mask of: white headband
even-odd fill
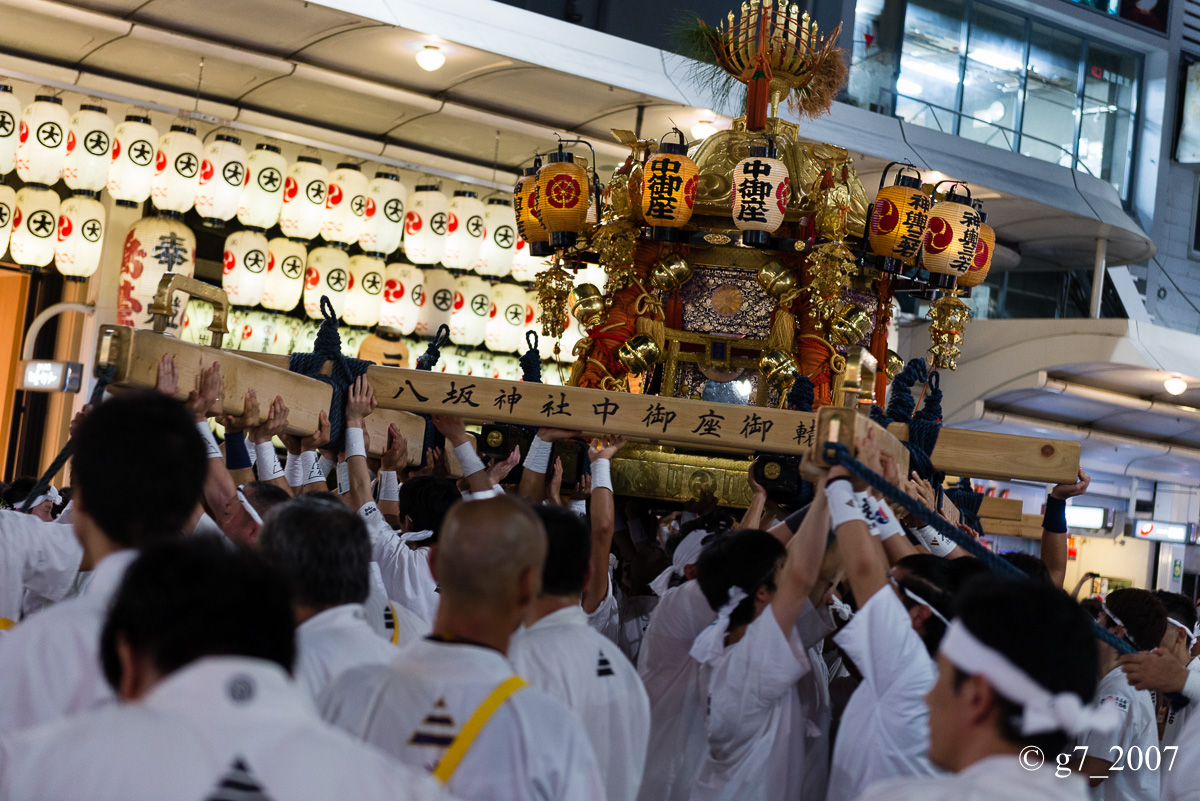
[[[1119,627],[1125,629],[1125,633],[1124,638],[1137,649],[1138,645],[1124,623],[1109,609],[1104,601],[1100,601],[1102,610],[1109,620],[1114,623]]]
[[[703,549],[703,540],[709,533],[701,528],[691,532],[679,543],[674,552],[671,567],[659,574],[649,585],[654,592],[661,598],[669,588],[671,579],[674,574],[683,575],[685,567],[696,563]]]
[[[940,644],[940,653],[961,670],[972,675],[982,675],[1002,697],[1023,707],[1021,734],[1027,736],[1057,731],[1073,735],[1091,730],[1110,731],[1120,723],[1112,706],[1096,708],[1085,705],[1078,694],[1067,692],[1054,694],[1043,687],[1001,653],[981,643],[960,620],[954,620]]]
[[[243,487],[239,486],[237,490],[238,497],[244,509],[257,524],[262,525],[263,521],[259,513],[252,505],[244,493]]]
[[[724,640],[729,627],[730,617],[736,608],[749,596],[741,587],[734,585],[729,588],[728,595],[728,601],[718,610],[717,619],[702,631],[695,639],[689,653],[691,657],[701,663],[709,663],[724,651]]]
[[[1188,636],[1189,649],[1200,634],[1197,630],[1200,630],[1200,622],[1198,622],[1196,626],[1190,629],[1179,621],[1169,616],[1167,618],[1168,623],[1173,625],[1183,630]]]
[[[911,600],[916,603],[929,609],[932,615],[939,619],[944,625],[949,626],[951,622],[934,607],[929,602],[913,591],[901,585],[894,577],[889,575],[889,581],[900,591]]]
[[[431,530],[421,530],[419,531],[408,532],[400,535],[400,540],[402,543],[423,541],[432,538],[434,532]]]
[[[44,493],[35,498],[28,508],[32,509],[44,502],[48,500],[53,501],[52,505],[58,505],[62,500],[61,495],[53,485],[50,485]],[[24,503],[22,500],[21,504],[23,507]]]

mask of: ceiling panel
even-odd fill
[[[496,150],[497,125],[454,118],[442,113],[417,116],[410,122],[402,124],[391,133],[391,137],[398,141],[446,152],[461,154],[470,158],[490,162]],[[502,166],[520,166],[531,161],[535,151],[545,151],[550,145],[549,137],[542,138],[501,130],[498,163]]]
[[[1200,428],[1197,420],[1131,410],[1121,410],[1114,407],[1114,413],[1103,420],[1095,423],[1094,427],[1100,430],[1118,434],[1155,440],[1165,440],[1184,437]]]
[[[383,102],[380,98],[347,91],[342,88],[292,75],[270,83],[252,91],[244,99],[244,104],[272,112],[341,130],[355,131],[363,135],[378,136],[384,134],[405,119],[422,113],[422,109],[393,102]]]
[[[988,398],[986,402],[988,407],[1005,412],[1075,424],[1086,424],[1113,414],[1116,409],[1112,405],[1092,400],[1035,389],[1030,389],[997,394]]]
[[[55,6],[14,7],[0,4],[0,49],[9,52],[29,55],[59,63],[73,64],[93,50],[126,34],[131,26],[126,23],[68,9],[66,14],[54,15]]]
[[[586,124],[589,128],[594,126],[589,120],[615,109],[655,101],[645,95],[541,68],[533,68],[519,71],[505,70],[481,75],[453,88],[452,95],[458,101],[493,110],[508,110],[529,120],[564,121],[573,128]]]

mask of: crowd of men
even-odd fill
[[[219,367],[209,368],[183,403],[172,360],[159,365],[158,392],[121,392],[75,419],[68,491],[43,491],[22,511],[0,511],[0,801],[263,801],[456,798],[465,801],[1032,801],[1200,801],[1200,670],[1196,607],[1183,595],[1128,588],[1079,603],[1065,592],[1067,500],[1088,490],[1089,477],[1050,489],[1039,557],[1006,555],[1022,575],[1001,574],[913,515],[898,516],[881,496],[841,466],[825,470],[806,457],[801,474],[815,486],[810,504],[777,503],[748,475],[755,500],[739,520],[704,503],[675,511],[614,496],[610,464],[625,442],[615,437],[592,442],[584,479],[565,490],[553,446],[575,432],[541,428],[526,451],[486,466],[459,418],[431,421],[461,465],[462,479],[446,477],[446,453],[428,452],[422,466],[407,467],[407,444],[393,427],[380,459],[369,458],[364,421],[377,406],[371,385],[361,378],[347,392],[342,449],[329,452],[330,420],[309,437],[288,436],[286,399],[246,397],[243,415],[221,417],[225,440],[218,446],[207,417],[224,393]],[[940,493],[887,458],[869,435],[855,446],[861,462],[940,514],[958,519]],[[8,486],[1,497],[16,507],[36,488],[29,480]]]

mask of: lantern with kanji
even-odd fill
[[[453,269],[471,269],[478,259],[484,236],[484,207],[474,191],[457,190],[448,205],[447,230],[445,249],[442,259],[443,266]]]
[[[326,212],[325,207],[328,182],[328,172],[319,159],[309,156],[299,156],[286,172],[279,224],[284,235],[310,241],[319,234]]]
[[[179,338],[186,342],[207,347],[211,345],[211,331],[209,330],[214,314],[213,306],[209,302],[194,298],[187,301],[179,333]],[[236,349],[233,341],[234,337],[228,337],[223,340],[223,347]]]
[[[69,120],[60,98],[47,95],[39,95],[23,110],[19,125],[19,141],[16,157],[16,168],[18,175],[23,182],[51,185],[57,182],[61,176],[66,153],[66,142]]]
[[[742,240],[744,245],[755,247],[767,247],[771,234],[778,230],[783,221],[790,190],[789,174],[785,165],[777,157],[777,152],[773,145],[749,147],[749,156],[737,163],[732,171],[731,182],[732,215],[735,226],[743,232]]]
[[[522,176],[518,180],[514,188],[514,207],[518,230],[521,239],[531,246],[529,253],[541,257],[549,256],[553,251],[550,241],[550,232],[540,219],[538,188],[538,173],[542,163],[540,157],[536,157],[533,167],[524,168]]]
[[[149,310],[161,279],[166,273],[177,273],[192,277],[195,266],[196,238],[177,215],[167,213],[156,217],[141,218],[132,226],[125,237],[118,290],[117,324],[135,327],[148,327],[153,322]],[[167,327],[173,333],[177,332],[182,321],[187,296],[177,293],[174,300],[175,312]]]
[[[673,241],[682,238],[681,229],[691,218],[697,189],[698,167],[687,155],[686,142],[682,133],[675,128],[679,143],[661,142],[657,153],[644,166],[641,205],[642,216],[652,228],[651,236],[656,240]]]
[[[98,200],[98,191],[80,189],[74,195],[61,203],[59,211],[57,240],[54,257],[57,270],[69,280],[85,280],[94,274],[99,267],[103,245],[103,236],[106,218],[104,206]]]
[[[435,184],[418,185],[413,194],[408,197],[408,208],[405,218],[404,247],[409,260],[418,265],[431,265],[440,262],[445,252],[445,236],[447,229],[448,200]]]
[[[326,241],[350,244],[357,242],[362,231],[365,216],[367,187],[367,179],[357,164],[341,162],[329,175],[325,204],[326,212],[321,224],[321,235]]]
[[[45,267],[54,259],[56,241],[57,222],[60,204],[58,195],[44,184],[29,184],[17,191],[12,231],[9,247],[13,261],[22,266],[36,268]]]
[[[227,134],[220,134],[203,150],[198,186],[195,196],[195,208],[200,218],[224,222],[231,220],[238,210],[246,174],[248,156],[238,137]]]
[[[262,299],[269,261],[269,242],[263,233],[255,229],[248,228],[234,232],[227,237],[224,244],[222,286],[232,304],[242,306],[257,306]]]
[[[485,343],[489,350],[500,353],[512,353],[523,348],[526,328],[526,291],[523,287],[509,283],[499,283],[492,287],[488,323],[485,333]]]
[[[368,253],[351,256],[349,264],[349,283],[346,300],[342,316],[345,323],[354,326],[374,326],[379,322],[384,284],[385,263],[383,254],[375,253]]]
[[[484,238],[475,267],[476,272],[483,276],[500,277],[508,275],[511,270],[517,243],[516,220],[511,201],[500,198],[493,198],[488,201],[484,216]]]
[[[111,153],[115,124],[104,106],[93,104],[82,104],[79,110],[69,119],[63,175],[64,183],[72,190],[86,190],[98,193],[105,188],[112,160]]]
[[[268,242],[268,254],[267,271],[263,286],[261,303],[264,308],[284,312],[293,310],[301,298],[305,285],[307,250],[303,241],[280,237],[275,237]]]
[[[514,280],[524,283],[533,281],[538,273],[550,266],[551,258],[535,256],[532,244],[520,239],[517,243],[511,269],[511,276]]]
[[[914,267],[918,258],[931,204],[930,198],[921,190],[921,175],[912,166],[901,166],[893,185],[883,186],[888,170],[894,163],[885,168],[868,223],[868,240],[872,251],[877,255]]]
[[[144,202],[149,198],[156,168],[156,147],[159,137],[157,130],[151,125],[149,117],[137,113],[127,115],[114,131],[112,149],[112,162],[108,173],[107,186],[109,193],[119,206],[134,207]]]
[[[573,154],[563,151],[560,144],[559,150],[548,155],[546,162],[537,172],[537,213],[541,222],[550,233],[550,244],[556,248],[573,247],[586,222],[590,184],[586,171],[574,161]]]
[[[0,183],[0,255],[7,252],[10,239],[14,224],[16,212],[16,189]]]
[[[987,213],[979,212],[981,221],[976,249],[969,269],[967,273],[959,277],[957,286],[964,289],[974,287],[983,283],[989,273],[993,258],[996,241],[995,233],[991,226],[987,224]]]
[[[979,236],[980,222],[979,213],[972,207],[970,195],[962,195],[955,193],[952,186],[943,199],[932,206],[923,237],[921,266],[930,272],[929,286],[945,289],[953,288],[958,278],[967,273],[973,260]]]
[[[422,271],[414,265],[405,263],[394,263],[387,265],[384,275],[384,287],[380,312],[379,326],[402,336],[408,336],[414,332],[419,315],[421,293],[417,290],[423,288],[423,278]]]
[[[279,221],[284,192],[286,163],[278,146],[267,143],[259,143],[247,157],[244,182],[239,198],[237,210],[238,220],[244,225],[257,227],[265,230],[274,226]]]
[[[372,180],[368,183],[363,224],[358,240],[361,248],[366,252],[394,253],[400,246],[404,231],[405,206],[408,192],[395,173],[377,172]]]
[[[454,276],[445,269],[426,269],[423,274],[423,284],[418,302],[420,309],[414,332],[420,336],[431,336],[437,332],[441,325],[449,325],[453,309],[454,293]]]
[[[279,336],[279,328],[275,316],[263,311],[255,310],[246,310],[240,321],[241,325],[236,330],[231,327],[231,332],[238,341],[238,350],[260,353],[267,353],[272,351]]]
[[[450,324],[450,341],[458,345],[477,346],[483,343],[490,314],[491,287],[488,281],[473,275],[463,275],[455,278],[453,306]]]
[[[311,250],[308,255],[307,270],[304,297],[304,308],[309,318],[316,320],[324,319],[321,309],[321,298],[326,295],[333,305],[335,316],[342,317],[349,281],[349,256],[346,246],[339,243],[331,243]]]
[[[173,124],[167,134],[160,138],[156,155],[155,173],[151,186],[151,199],[156,208],[165,211],[185,213],[193,207],[200,179],[203,145],[192,126],[185,124]]]
[[[19,144],[19,122],[22,111],[19,100],[12,91],[12,85],[0,83],[0,176],[5,175],[13,170],[15,166],[16,154]]]

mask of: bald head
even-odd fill
[[[537,515],[524,503],[507,497],[455,504],[443,522],[433,568],[443,602],[461,608],[480,608],[509,611],[527,606],[538,593],[547,547],[546,531]]]

